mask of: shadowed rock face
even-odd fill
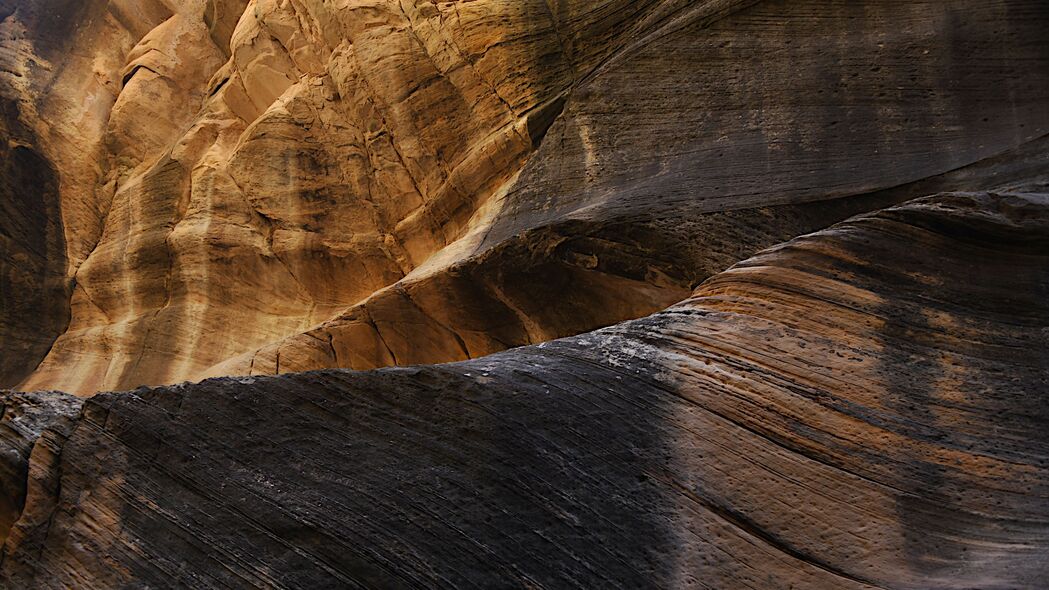
[[[34,480],[49,471],[68,430],[79,415],[82,403],[72,396],[49,393],[34,393],[24,394],[2,392],[0,398],[0,477],[0,546],[4,543],[16,520],[20,518],[26,508],[26,491],[29,474],[29,459],[31,452],[36,452]],[[44,453],[51,453],[46,459]]]
[[[1039,588],[1049,570],[1049,415],[1045,401],[1049,314],[1049,196],[1029,187],[986,193],[947,193],[855,219],[764,252],[705,282],[688,300],[652,316],[588,334],[457,364],[367,372],[325,371],[277,377],[248,377],[98,396],[87,401],[57,458],[35,449],[30,468],[54,485],[30,483],[29,510],[6,543],[0,577],[13,587],[415,587],[419,586],[801,588]]]
[[[0,0],[0,313],[0,387],[72,393],[0,393],[0,588],[146,588],[547,587],[1037,589],[1049,575],[1049,4],[1042,0],[860,1],[803,0]]]
[[[43,151],[41,138],[32,124],[36,111],[28,79],[33,51],[25,37],[41,38],[40,52],[46,52],[46,39],[59,39],[65,35],[58,21],[66,21],[54,14],[43,16],[24,6],[4,0],[0,4],[0,141],[0,301],[0,387],[13,387],[29,376],[46,356],[54,342],[68,327],[71,284],[67,274],[66,244],[61,207],[60,177]],[[69,6],[69,17],[75,17],[76,10]],[[24,19],[16,22],[15,11]]]
[[[66,262],[59,205],[57,180],[49,163],[30,145],[12,141],[6,146],[0,146],[0,231],[0,298],[4,302],[0,307],[0,339],[3,343],[3,355],[0,359],[0,386],[11,387],[28,377],[45,357],[55,340],[68,326],[68,300],[70,288],[65,274]]]
[[[27,0],[0,4],[0,77],[17,108],[4,111],[8,129],[22,128],[34,161],[7,172],[4,204],[33,200],[6,223],[17,226],[2,244],[2,384],[26,390],[58,388],[79,394],[226,375],[271,374],[323,368],[369,368],[462,360],[583,332],[652,313],[682,299],[702,280],[763,248],[864,212],[940,190],[979,190],[1024,177],[1049,128],[1049,8],[1039,0],[892,2],[657,0],[434,2],[430,0],[119,0],[84,2]]]

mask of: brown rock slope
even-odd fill
[[[200,384],[99,395],[88,401],[56,458],[51,444],[33,449],[28,507],[4,547],[0,576],[10,587],[530,587],[863,588],[1041,588],[1049,572],[1049,198],[1042,185],[994,192],[943,194],[857,218],[766,251],[703,283],[691,299],[655,315],[588,334],[453,365],[358,372],[334,371],[204,381]]]
[[[327,367],[361,368],[460,360],[581,332],[652,313],[684,297],[699,281],[758,250],[862,212],[939,190],[977,190],[1023,176],[1022,158],[1049,130],[1049,5],[1040,0],[869,1],[795,0],[472,0],[0,0],[0,88],[4,92],[5,160],[0,227],[0,386],[91,392],[228,374],[268,374]]]

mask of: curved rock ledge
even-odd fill
[[[689,300],[649,317],[588,334],[456,364],[365,372],[325,371],[275,377],[228,378],[89,398],[59,451],[33,450],[27,509],[3,549],[0,580],[12,588],[118,587],[277,588],[379,587],[1040,588],[1049,571],[1049,197],[1043,184],[987,193],[945,193],[854,219],[763,252],[702,284]]]

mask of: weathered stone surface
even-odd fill
[[[45,193],[32,207],[16,207],[0,244],[1,384],[29,390],[57,388],[82,394],[226,374],[268,374],[329,367],[363,368],[460,360],[589,330],[657,311],[686,295],[700,281],[760,249],[857,214],[928,193],[921,186],[974,191],[1026,176],[1005,152],[1028,149],[1049,131],[1049,8],[1039,0],[879,2],[712,0],[488,0],[445,2],[426,0],[92,0],[6,0],[0,4],[0,75],[16,108],[5,111],[5,124],[26,138],[13,157],[36,159],[6,172],[4,205]]]
[[[26,529],[45,541],[27,548],[8,541],[0,575],[11,587],[462,587],[1040,588],[1049,572],[1049,406],[1046,402],[1049,323],[1049,198],[1043,184],[985,193],[947,193],[855,219],[763,252],[702,284],[690,299],[659,314],[588,334],[457,364],[365,372],[331,371],[272,377],[243,377],[90,398],[54,467],[62,484],[29,499],[55,511]]]
[[[98,391],[218,378],[81,399],[65,393],[0,393],[0,588],[195,588],[481,587],[1040,589],[1049,575],[1049,4],[1041,0],[0,0],[0,388],[65,390],[86,397]]]
[[[27,483],[31,480],[38,481],[53,462],[64,439],[75,420],[79,417],[82,401],[78,398],[66,394],[50,393],[22,393],[0,392],[0,548],[4,545],[12,526],[24,511],[40,511],[39,507],[25,506]],[[36,490],[37,498],[44,499],[56,492],[56,487],[45,490]],[[35,472],[30,476],[29,468],[31,453],[34,457]]]

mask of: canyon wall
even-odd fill
[[[0,0],[0,389],[0,428],[0,588],[259,588],[482,587],[1038,589],[1049,575],[1049,7],[1036,0]]]
[[[48,398],[79,415],[71,425],[60,418],[19,465],[29,473],[26,507],[9,532],[0,561],[0,580],[13,588],[294,588],[419,587],[922,588],[1041,588],[1049,571],[1049,406],[1045,402],[1049,341],[1049,183],[986,192],[944,194],[858,218],[763,252],[704,282],[688,300],[646,318],[579,336],[456,364],[362,372],[331,370],[273,377],[244,377],[98,396],[86,401],[54,393]],[[35,402],[17,397],[4,399],[4,415]]]
[[[673,0],[479,0],[467,3],[420,0],[93,0],[8,0],[0,9],[7,149],[0,273],[3,355],[0,384],[25,390],[60,389],[81,394],[224,375],[271,374],[322,368],[369,368],[462,360],[586,331],[657,311],[686,296],[701,280],[766,247],[857,214],[938,190],[978,190],[1024,174],[1049,127],[1049,7],[1036,0],[885,2]]]

